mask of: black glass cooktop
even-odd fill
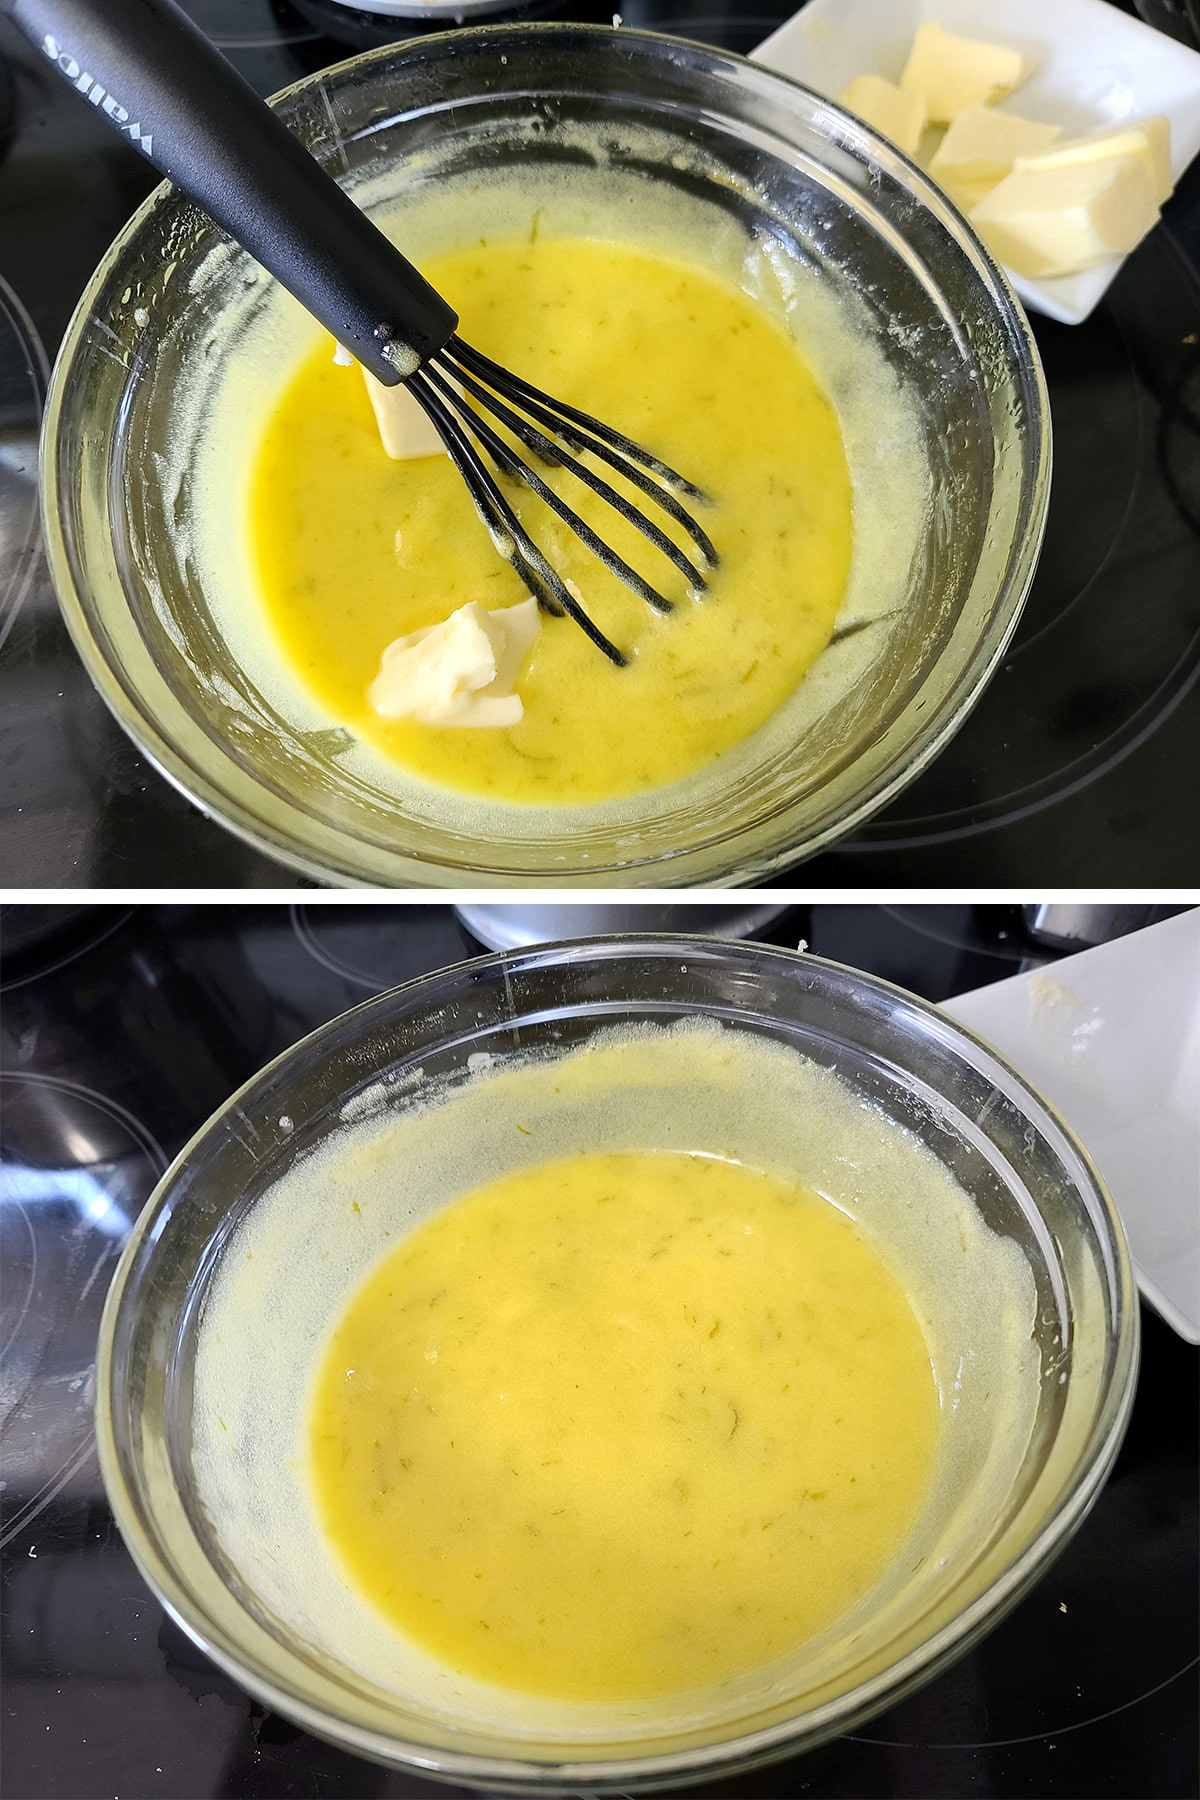
[[[446,1793],[417,1775],[387,1772],[313,1739],[247,1697],[170,1621],[137,1574],[104,1501],[91,1430],[93,1346],[104,1295],[127,1230],[166,1164],[213,1108],[264,1061],[334,1014],[384,988],[479,951],[449,907],[311,904],[291,907],[4,908],[0,996],[0,1250],[3,1254],[0,1523],[3,1791],[12,1800],[353,1800]],[[786,1799],[883,1796],[1169,1800],[1197,1793],[1197,1352],[1144,1311],[1144,1357],[1132,1425],[1113,1474],[1085,1525],[1038,1587],[979,1645],[919,1693],[811,1756],[694,1792]],[[1052,958],[1018,907],[790,907],[769,929],[770,939],[862,966],[936,1000]]]
[[[1092,319],[1075,329],[1033,316],[1052,395],[1056,463],[1048,532],[1036,582],[1012,647],[971,719],[932,767],[859,834],[804,866],[803,881],[847,886],[1184,885],[1200,880],[1200,835],[1187,828],[1200,814],[1200,376],[1200,162],[1195,165]],[[33,535],[35,438],[46,367],[95,262],[151,182],[150,172],[0,20],[0,674],[0,841],[7,880],[23,886],[295,886],[295,878],[200,815],[153,770],[111,720],[71,651]],[[381,19],[328,0],[187,0],[189,10],[260,92],[267,93],[350,52],[431,27]],[[634,0],[619,7],[627,24],[675,31],[747,53],[796,8],[793,0],[713,7],[708,0]],[[533,0],[511,16],[611,19],[610,0]],[[1186,34],[1188,19],[1154,6],[1149,16]]]

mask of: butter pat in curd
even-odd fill
[[[1034,71],[1035,64],[1013,48],[955,36],[931,21],[918,27],[899,85],[904,93],[922,97],[930,124],[947,125],[970,106],[990,106],[1018,88]]]
[[[525,711],[515,686],[522,664],[541,627],[536,600],[532,599],[490,612],[474,601],[462,606],[441,623],[395,639],[383,652],[380,670],[369,690],[370,704],[381,717],[392,719],[411,717],[423,723],[447,726],[504,728],[519,724]]]
[[[384,450],[392,460],[407,460],[445,454],[445,446],[428,416],[402,382],[390,387],[386,386],[363,368],[362,372]]]

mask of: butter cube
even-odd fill
[[[1130,155],[1009,174],[970,212],[970,220],[995,256],[1016,273],[1036,280],[1079,272],[1131,250],[1159,218],[1151,178],[1142,159]]]
[[[1166,116],[1158,115],[1057,143],[1051,148],[1022,150],[1014,162],[1014,167],[1020,171],[1073,165],[1120,155],[1135,155],[1144,161],[1151,178],[1155,203],[1160,206],[1173,192],[1170,161],[1170,125]]]
[[[990,105],[1012,92],[1033,73],[1035,65],[1015,49],[951,35],[931,20],[918,27],[899,85],[904,93],[924,98],[929,123],[947,125],[969,107]]]
[[[524,715],[523,703],[515,688],[522,664],[540,628],[537,601],[533,599],[490,612],[475,602],[464,604],[438,625],[417,630],[388,644],[382,655],[379,672],[368,689],[368,700],[376,712],[388,720],[408,717],[439,726],[504,728],[519,724]]]
[[[841,95],[841,103],[882,134],[908,155],[914,155],[926,122],[924,101],[919,94],[905,94],[899,88],[875,75],[863,74],[854,78]]]
[[[954,119],[929,165],[929,171],[965,211],[969,211],[1011,171],[1016,157],[1048,149],[1061,135],[1061,126],[1044,124],[982,106],[969,106]]]
[[[360,365],[384,450],[394,460],[407,460],[445,454],[445,446],[425,411],[402,382],[390,387],[386,386]]]

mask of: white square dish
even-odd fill
[[[1148,1301],[1189,1342],[1200,1343],[1200,907],[1111,942],[945,1001],[941,1009],[996,1047],[1056,1107],[1090,1153],[1122,1217],[1141,1288]]]
[[[1071,137],[1161,112],[1170,120],[1172,177],[1176,184],[1200,149],[1200,55],[1101,0],[1006,0],[1002,8],[990,0],[813,0],[753,51],[752,58],[835,100],[855,74],[873,73],[895,83],[903,67],[917,27],[928,19],[955,33],[1018,48],[1037,63],[1037,71],[1001,109],[1060,126]],[[1116,259],[1076,275],[1034,282],[1005,271],[1025,305],[1069,325],[1088,318],[1124,260]]]

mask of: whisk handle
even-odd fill
[[[103,117],[271,272],[380,380],[391,386],[449,340],[458,316],[328,175],[172,0],[0,0],[0,9]]]

